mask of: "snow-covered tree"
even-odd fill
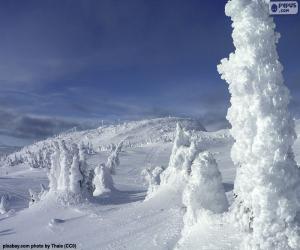
[[[48,175],[49,181],[49,185],[50,191],[58,190],[57,189],[58,184],[58,180],[60,173],[60,153],[59,146],[58,142],[54,141],[53,144],[53,152],[50,158],[51,160],[51,165],[50,170]]]
[[[161,173],[165,170],[165,168],[161,166],[157,166],[152,169],[147,168],[143,173],[148,184],[147,199],[151,198],[151,197],[157,190],[158,189],[161,182],[160,175],[161,177]]]
[[[208,212],[214,214],[222,213],[228,210],[228,202],[222,182],[221,172],[218,169],[217,163],[211,152],[206,151],[199,154],[193,162],[191,169],[191,173],[188,179],[187,185],[184,190],[183,195],[183,204],[187,207],[187,211],[184,218],[185,229],[189,229],[193,225],[198,222],[202,214]]]
[[[111,174],[115,174],[115,170],[117,166],[118,167],[120,163],[119,157],[119,153],[121,152],[123,144],[123,141],[119,143],[118,146],[114,146],[110,155],[107,160],[106,166],[109,170]]]
[[[268,13],[268,6],[269,0],[230,0],[226,5],[225,11],[226,15],[231,17],[233,30],[232,36],[236,51],[230,54],[229,59],[223,59],[218,67],[219,72],[228,83],[231,96],[231,106],[228,111],[227,118],[232,126],[231,133],[235,141],[230,154],[237,169],[234,191],[236,197],[233,208],[233,212],[236,222],[248,233],[243,245],[243,249],[264,249],[271,250],[299,249],[300,243],[298,222],[300,207],[300,171],[295,161],[292,146],[296,137],[293,121],[288,110],[288,106],[290,98],[289,92],[284,83],[282,72],[283,68],[279,61],[276,46],[280,35],[274,31],[275,27],[273,19]]]
[[[70,191],[74,193],[74,194],[78,194],[81,192],[82,186],[82,179],[83,179],[82,175],[80,171],[79,157],[78,152],[75,152],[75,153],[73,157],[73,161],[70,170]]]
[[[173,146],[172,151],[167,169],[161,174],[161,187],[168,186],[178,191],[183,191],[184,186],[186,185],[187,179],[189,175],[191,170],[191,166],[193,161],[199,152],[200,150],[196,144],[194,140],[192,140],[190,134],[186,131],[178,124],[177,125],[176,130],[176,134]]]
[[[90,169],[87,164],[86,161],[86,154],[87,154],[85,146],[83,143],[79,144],[79,167],[82,177],[82,183],[81,185],[84,193],[85,191],[86,195],[92,195],[94,189],[93,186],[92,182],[94,177],[94,173],[93,169]]]
[[[101,164],[94,169],[94,174],[93,183],[94,187],[93,196],[98,196],[102,194],[111,192],[114,189],[113,182],[109,169],[103,164]]]
[[[60,155],[60,173],[59,175],[57,189],[60,190],[65,191],[69,190],[70,176],[69,178],[70,164],[70,154],[69,150],[68,150],[64,140],[61,140],[59,143]]]
[[[0,207],[0,214],[5,214],[9,209],[9,204],[8,197],[7,195],[3,195],[1,198]]]
[[[31,189],[28,190],[30,197],[29,206],[30,206],[39,201],[40,201],[40,198],[39,193]]]

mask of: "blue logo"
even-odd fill
[[[276,4],[272,4],[271,8],[272,12],[276,12],[278,8]]]
[[[294,15],[298,13],[298,2],[294,0],[284,1],[277,1],[275,2],[271,0],[269,3],[269,14],[272,15]]]

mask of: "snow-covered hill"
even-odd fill
[[[116,175],[113,176],[116,189],[113,193],[75,206],[63,206],[57,203],[54,197],[50,197],[28,208],[29,198],[28,189],[39,190],[41,183],[48,185],[47,169],[30,169],[26,163],[17,165],[13,167],[1,166],[0,171],[0,195],[9,194],[10,212],[0,215],[0,232],[1,244],[41,244],[50,243],[61,244],[72,243],[77,244],[77,249],[88,250],[101,249],[173,249],[180,238],[185,210],[180,197],[167,193],[162,193],[157,197],[144,201],[147,187],[141,173],[145,168],[155,166],[167,166],[171,152],[175,126],[177,122],[184,123],[187,128],[197,130],[191,134],[202,144],[203,148],[211,151],[215,156],[223,178],[223,184],[230,203],[232,199],[232,192],[235,173],[235,169],[230,158],[230,150],[233,141],[227,130],[215,132],[205,132],[203,126],[198,121],[175,118],[165,118],[129,123],[116,126],[109,126],[87,131],[74,132],[58,136],[63,139],[92,144],[96,152],[88,156],[87,163],[92,169],[101,162],[105,162],[109,153],[105,150],[112,143],[118,143],[124,139],[130,141],[123,149],[120,155],[120,164],[116,170]],[[191,237],[198,240],[193,244],[182,244],[183,249],[191,249],[195,246],[210,250],[217,249],[227,250],[236,249],[240,241],[241,235],[225,222],[215,220],[214,224],[205,222],[197,235]],[[34,151],[55,138],[47,140],[28,147],[19,153],[30,150]],[[299,160],[300,140],[297,140],[294,150]],[[300,134],[300,123],[297,121],[297,130]]]
[[[171,142],[174,137],[174,131],[177,123],[180,123],[183,127],[196,133],[202,131],[206,131],[204,127],[199,120],[187,118],[168,117],[166,118],[159,118],[147,120],[126,122],[118,125],[107,125],[94,129],[82,131],[78,131],[63,133],[57,136],[44,140],[40,141],[28,146],[26,146],[19,151],[8,155],[8,159],[15,165],[15,162],[19,163],[22,159],[19,162],[19,158],[28,156],[28,153],[35,153],[40,150],[49,147],[54,140],[64,140],[69,143],[74,143],[78,144],[82,143],[89,146],[93,150],[97,152],[110,150],[112,144],[117,144],[123,140],[123,148],[142,146],[153,143],[166,142]]]

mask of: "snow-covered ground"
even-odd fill
[[[88,166],[93,168],[106,160],[109,153],[105,150],[112,142],[117,143],[125,139],[131,142],[126,144],[119,156],[120,163],[113,178],[117,190],[106,196],[98,197],[75,206],[64,206],[60,204],[50,195],[44,200],[28,208],[29,198],[28,189],[39,190],[41,183],[48,185],[48,180],[45,169],[31,169],[25,164],[17,165],[12,167],[4,166],[0,167],[0,195],[9,194],[10,211],[0,216],[0,244],[27,244],[76,243],[78,249],[90,250],[101,249],[174,249],[181,236],[185,208],[182,203],[182,198],[175,193],[169,192],[163,192],[151,199],[144,201],[147,190],[146,184],[140,173],[147,167],[160,166],[167,166],[171,152],[175,126],[177,122],[182,122],[190,129],[195,129],[194,133],[206,149],[213,152],[221,172],[228,201],[232,203],[232,194],[235,170],[230,157],[230,150],[233,142],[227,130],[215,132],[204,132],[201,124],[195,121],[172,118],[166,118],[130,123],[123,125],[106,127],[88,131],[71,133],[63,136],[71,140],[88,142],[92,144],[96,152],[87,159]],[[180,245],[179,249],[191,249],[226,250],[237,249],[242,236],[228,223],[218,216],[207,221],[203,220],[189,236],[190,240],[184,242]],[[300,162],[300,140],[297,140],[294,149],[297,161]],[[297,133],[300,134],[300,123],[297,122]]]

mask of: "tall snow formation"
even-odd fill
[[[205,151],[198,154],[191,167],[191,173],[188,179],[188,183],[184,190],[183,195],[183,204],[187,207],[187,211],[184,218],[185,229],[188,229],[196,223],[201,222],[199,219],[203,213],[207,212],[215,214],[222,213],[228,210],[228,202],[222,182],[222,178],[216,161],[212,154],[212,153]]]
[[[93,196],[97,196],[102,195],[102,194],[111,192],[114,189],[113,184],[113,180],[110,173],[109,169],[103,164],[101,164],[94,169],[94,173],[93,184],[95,188],[93,192]]]
[[[160,187],[166,186],[170,187],[176,191],[182,191],[185,185],[186,185],[187,179],[191,171],[191,166],[195,158],[200,150],[195,143],[191,138],[190,134],[186,131],[178,124],[177,125],[176,130],[176,134],[173,146],[172,151],[167,169],[161,174],[161,183]]]
[[[121,152],[123,144],[123,141],[119,143],[117,147],[114,145],[112,148],[112,152],[108,158],[107,161],[106,166],[109,170],[111,174],[115,174],[115,170],[117,166],[118,167],[120,163],[119,158],[119,153]]]
[[[80,171],[79,152],[78,148],[77,147],[73,150],[75,150],[72,163],[70,170],[70,191],[74,193],[75,194],[79,194],[81,193],[82,185],[82,181],[83,177],[81,171]]]
[[[228,82],[231,96],[231,106],[228,111],[227,118],[232,126],[231,133],[235,140],[231,153],[232,160],[237,167],[237,172],[234,190],[236,198],[233,208],[233,212],[236,222],[248,233],[243,245],[244,249],[299,249],[300,244],[299,237],[299,227],[297,223],[300,207],[300,171],[295,161],[292,146],[296,137],[293,121],[288,110],[288,104],[290,100],[289,90],[285,87],[282,72],[283,68],[279,61],[276,46],[280,35],[274,31],[275,25],[268,13],[268,0],[230,0],[226,5],[225,11],[226,15],[231,17],[233,30],[232,36],[236,51],[229,55],[229,59],[222,59],[218,69],[223,79]]]
[[[69,190],[69,185],[70,179],[69,174],[70,164],[69,166],[70,159],[69,161],[70,154],[69,150],[67,148],[66,144],[64,140],[62,140],[59,142],[60,154],[60,175],[59,175],[57,188],[58,190],[62,190],[64,191]]]
[[[54,141],[53,144],[53,152],[50,158],[51,164],[51,166],[50,171],[48,175],[49,181],[49,187],[50,191],[56,190],[57,189],[58,181],[60,170],[60,155],[59,146],[58,142]]]
[[[64,193],[70,192],[74,195],[82,195],[82,191],[84,190],[83,183],[84,176],[82,174],[86,172],[81,171],[81,167],[85,167],[85,159],[80,151],[80,148],[78,148],[77,144],[72,144],[70,149],[67,148],[65,141],[58,142],[54,142],[54,151],[51,157],[51,166],[50,171],[48,175],[49,181],[49,192],[58,191]]]
[[[82,142],[79,146],[79,169],[82,176],[82,180],[81,182],[82,190],[86,193],[84,194],[91,195],[93,192],[93,186],[92,181],[94,176],[94,172],[93,169],[88,168],[88,166],[86,162],[86,155],[87,151],[83,143]]]

